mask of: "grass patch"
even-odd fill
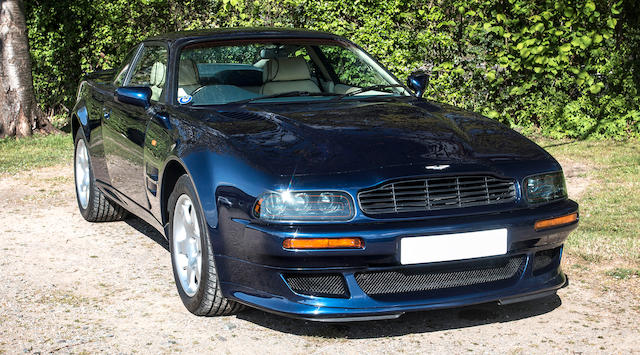
[[[44,167],[57,165],[71,162],[73,158],[73,147],[72,136],[69,134],[51,134],[46,136],[40,135],[35,135],[31,137],[19,139],[10,138],[0,139],[0,174],[13,173],[21,171]]]
[[[635,276],[637,277],[640,276],[640,270],[638,269],[621,268],[617,268],[606,272],[607,275],[613,277],[617,279],[626,279]]]
[[[589,167],[586,174],[594,181],[576,202],[580,202],[581,219],[579,228],[568,237],[567,251],[587,261],[596,263],[606,260],[618,259],[633,266],[640,265],[640,203],[640,141],[634,140],[621,142],[609,140],[603,141],[584,141],[564,142],[543,140],[537,142],[559,160],[570,160],[584,164]]]

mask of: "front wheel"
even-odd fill
[[[239,303],[229,300],[222,296],[214,262],[212,249],[207,234],[206,225],[200,205],[196,197],[195,190],[188,176],[183,174],[178,180],[168,202],[169,218],[168,232],[174,277],[180,297],[184,305],[191,313],[201,316],[214,316],[229,315],[238,311],[242,307]]]

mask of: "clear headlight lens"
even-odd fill
[[[562,172],[555,172],[557,173],[542,174],[529,177],[525,179],[525,193],[528,202],[533,204],[551,201],[568,197],[564,177]]]
[[[280,192],[268,192],[260,196],[256,202],[253,210],[254,216],[265,220],[280,221],[339,221],[350,220],[354,215],[354,207],[351,199],[349,195],[343,192],[327,191],[306,191],[302,192],[290,191],[282,191]]]

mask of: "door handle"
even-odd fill
[[[103,107],[103,115],[104,119],[110,119],[111,110],[109,110],[105,107]]]

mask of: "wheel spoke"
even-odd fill
[[[183,237],[181,240],[177,241],[177,247],[178,245],[177,252],[180,254],[187,255],[188,247],[188,241],[186,237]]]
[[[191,286],[191,281],[193,276],[193,269],[187,265],[186,268],[186,284],[189,286]]]
[[[189,258],[189,263],[190,267],[191,267],[195,270],[197,266],[198,262],[198,261],[196,256],[191,256],[193,257]]]
[[[198,221],[196,216],[195,213],[195,207],[194,209],[192,205],[192,208],[190,208],[190,218],[192,230],[192,232],[195,236],[199,236],[199,227],[197,221]]]
[[[182,214],[186,223],[189,225],[193,224],[192,223],[190,209],[190,204],[189,204],[186,202],[182,204]]]

